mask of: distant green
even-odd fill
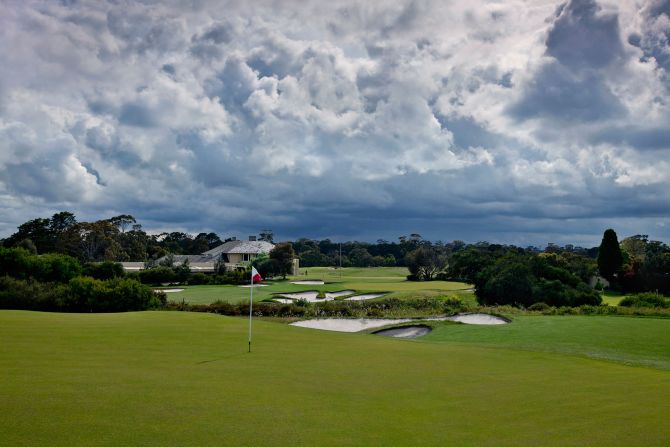
[[[667,345],[668,320],[608,317],[613,321],[627,321],[604,332],[599,318],[582,317],[539,317],[549,322],[547,326],[520,318],[507,327],[464,328],[454,324],[440,328],[425,342],[400,340],[361,334],[344,334],[298,328],[272,322],[254,321],[254,352],[246,353],[247,320],[209,314],[176,312],[148,312],[113,314],[68,314],[0,310],[0,445],[5,446],[380,446],[667,446],[670,442],[669,410],[670,374],[667,370],[594,360],[556,352],[538,352],[539,347],[562,343],[556,334],[583,326],[571,342],[580,348],[620,350],[624,358],[637,348],[616,334],[617,330],[641,340],[639,356],[667,363],[667,355],[659,352]],[[536,336],[535,347],[522,345],[522,337]],[[658,348],[643,349],[643,344],[658,337]]]
[[[407,298],[405,297],[461,296],[466,300],[474,302],[474,295],[470,289],[470,285],[464,283],[443,281],[419,282],[406,281],[407,268],[393,267],[367,268],[347,268],[337,269],[325,267],[310,267],[300,270],[301,275],[284,280],[264,281],[265,287],[254,287],[254,302],[270,298],[276,293],[291,293],[310,290],[333,292],[348,289],[355,290],[357,294],[373,292],[390,292],[386,297]],[[181,288],[185,291],[168,293],[168,300],[187,302],[191,304],[209,304],[218,300],[235,303],[249,300],[249,288],[229,285],[212,286],[207,284],[197,286],[182,286],[168,287],[168,289]],[[294,285],[290,281],[322,280],[327,284],[321,285]]]

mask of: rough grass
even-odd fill
[[[465,283],[444,281],[416,282],[406,281],[407,269],[396,267],[364,268],[349,268],[337,269],[322,267],[311,267],[301,270],[302,276],[290,277],[285,281],[264,281],[269,286],[254,288],[254,302],[270,298],[275,293],[289,293],[310,290],[316,290],[322,292],[331,292],[348,289],[356,290],[357,294],[377,292],[391,292],[385,297],[413,298],[452,295],[462,296],[467,300],[474,300],[474,295],[468,290],[471,286]],[[186,289],[182,292],[168,293],[168,299],[175,301],[185,301],[191,304],[208,304],[218,301],[237,303],[249,300],[249,288],[227,285],[201,285],[180,287]],[[319,279],[325,281],[325,285],[293,285],[290,281]],[[308,276],[304,275],[307,270]]]
[[[62,314],[0,310],[0,445],[61,446],[194,446],[217,445],[256,446],[317,445],[321,446],[398,445],[517,446],[521,445],[666,446],[670,439],[669,410],[670,374],[663,370],[636,367],[553,353],[484,347],[474,340],[453,342],[443,338],[430,343],[390,339],[369,335],[328,333],[256,320],[253,354],[246,354],[246,320],[206,314],[155,312],[112,314]],[[651,339],[662,329],[646,326],[644,319],[630,319],[629,336]],[[579,344],[588,345],[591,329],[580,336]],[[525,334],[543,334],[538,328]]]

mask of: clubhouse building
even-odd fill
[[[241,264],[252,260],[262,254],[268,254],[274,248],[274,244],[266,241],[256,240],[256,237],[250,236],[248,240],[238,240],[234,238],[210,250],[198,255],[172,255],[174,261],[174,265],[179,265],[188,260],[189,265],[192,272],[214,273],[218,262],[223,262],[227,270],[233,270],[241,266]],[[125,271],[138,271],[145,268],[143,262],[122,262]],[[296,273],[299,267],[298,260],[295,258],[293,268]],[[168,257],[165,256],[156,260],[160,263]]]

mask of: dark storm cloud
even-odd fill
[[[667,2],[652,2],[643,8],[590,1],[550,3],[456,1],[300,2],[218,2],[14,2],[0,18],[0,194],[6,201],[3,211],[14,219],[0,227],[4,236],[27,219],[69,208],[82,220],[132,213],[147,229],[202,231],[241,236],[271,227],[279,237],[331,237],[337,239],[392,239],[415,231],[430,239],[459,239],[520,243],[597,243],[604,228],[620,223],[624,231],[666,237],[670,236],[668,131],[667,52]]]
[[[564,65],[573,69],[595,69],[604,67],[623,55],[617,14],[603,14],[600,7],[595,0],[572,0],[559,9],[558,17],[548,35],[546,42],[547,54],[554,57]]]
[[[546,54],[556,59],[547,63],[536,73],[534,78],[529,84],[523,99],[511,108],[510,112],[519,119],[548,118],[569,122],[588,122],[604,120],[622,115],[625,111],[617,96],[612,92],[601,70],[623,57],[617,14],[603,14],[598,4],[593,0],[572,0],[558,9],[557,18],[549,32],[546,42]]]
[[[642,126],[626,126],[624,127],[611,127],[599,130],[592,136],[591,141],[598,143],[605,142],[611,143],[617,145],[624,145],[634,147],[643,150],[670,150],[670,129],[666,128],[646,128]]]
[[[129,103],[123,105],[120,110],[119,117],[119,123],[127,125],[141,127],[153,127],[158,123],[156,123],[154,114],[144,105],[135,103]]]
[[[550,62],[543,67],[529,84],[522,100],[510,108],[510,113],[520,119],[546,118],[566,122],[587,122],[600,121],[624,115],[625,110],[618,99],[604,82],[600,74],[592,72],[575,72],[557,62]]]

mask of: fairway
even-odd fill
[[[377,292],[389,292],[385,297],[406,298],[411,297],[458,296],[465,300],[474,303],[474,295],[470,290],[472,286],[465,283],[444,281],[414,282],[405,280],[408,272],[405,267],[355,268],[309,267],[300,270],[301,276],[289,277],[285,280],[266,281],[262,283],[268,286],[254,288],[254,303],[270,298],[276,293],[292,293],[310,290],[325,292],[333,292],[352,288],[357,294]],[[168,294],[168,299],[179,302],[183,300],[191,304],[209,304],[219,300],[234,303],[249,301],[249,288],[229,285],[199,285],[197,286],[179,286],[184,291]],[[291,284],[292,280],[325,280],[325,285],[303,285]]]
[[[254,353],[246,354],[246,320],[207,314],[175,312],[148,312],[113,314],[59,314],[13,311],[0,311],[0,445],[63,446],[175,445],[184,446],[234,445],[239,446],[331,445],[506,446],[532,445],[665,446],[670,442],[669,409],[670,373],[664,370],[589,359],[570,355],[486,346],[464,335],[452,342],[440,329],[425,342],[390,339],[371,335],[330,333],[259,321],[254,322]],[[633,332],[652,338],[666,327],[669,320],[656,320],[665,327],[635,326],[646,319],[629,318]],[[549,335],[537,343],[552,343]],[[496,344],[506,337],[496,334]]]
[[[514,316],[513,324],[486,327],[471,325],[436,324],[433,331],[420,341],[433,342],[446,342],[475,344],[481,346],[550,352],[581,356],[629,364],[649,366],[670,371],[670,319],[603,316],[522,316]]]

